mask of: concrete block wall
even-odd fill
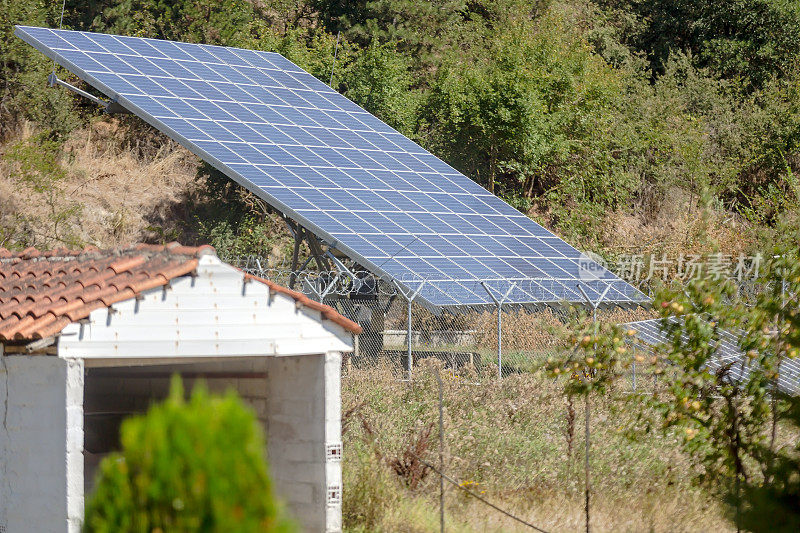
[[[267,359],[269,392],[267,426],[270,468],[276,489],[286,501],[291,511],[306,531],[341,531],[341,457],[329,459],[326,452],[328,446],[341,446],[340,389],[341,353],[331,352],[325,355],[311,356],[281,357]]]
[[[0,525],[8,532],[38,531],[43,532],[59,531],[79,532],[83,514],[83,385],[84,369],[81,361],[68,361],[52,356],[0,356],[0,464]]]
[[[331,352],[327,354],[228,360],[216,362],[90,369],[87,380],[86,412],[105,412],[116,409],[132,412],[144,411],[151,402],[167,397],[170,377],[146,377],[156,373],[168,376],[174,373],[187,375],[209,374],[204,380],[211,391],[220,393],[232,387],[253,408],[266,433],[270,470],[277,492],[306,531],[341,531],[341,459],[327,460],[326,445],[341,445],[340,396],[341,353]],[[328,503],[328,489],[337,491],[338,502]],[[87,453],[87,470],[93,475],[97,460],[91,463]],[[184,379],[185,389],[190,392],[195,379]],[[92,419],[90,414],[87,418],[87,432]]]

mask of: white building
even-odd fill
[[[359,327],[333,310],[285,288],[248,275],[220,261],[210,247],[190,248],[174,244],[165,246],[142,245],[124,250],[55,251],[43,253],[30,249],[16,255],[0,248],[0,521],[0,533],[80,531],[85,493],[91,489],[95,467],[104,454],[115,448],[119,422],[126,415],[144,411],[150,403],[167,395],[171,374],[181,373],[189,391],[194,380],[203,379],[213,392],[234,388],[255,411],[265,429],[271,474],[277,491],[306,531],[341,531],[341,490],[340,370],[342,353],[351,351],[353,335],[361,332]]]

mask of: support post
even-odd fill
[[[590,406],[589,391],[585,396],[585,529],[586,533],[590,533]],[[612,286],[608,284],[605,289],[596,302],[592,301],[584,290],[582,286],[578,285],[579,290],[592,310],[593,326],[595,337],[597,334],[597,309]],[[591,379],[590,375],[585,379]]]
[[[498,307],[497,318],[497,354],[498,376],[498,380],[502,380],[502,303],[499,303],[497,307]]]
[[[413,373],[412,336],[412,299],[408,299],[407,302],[407,376],[409,381],[412,381]]]
[[[444,533],[445,518],[444,495],[444,444],[443,421],[443,385],[440,373],[437,367],[436,373],[436,377],[438,384],[439,430],[439,460],[440,482],[440,532]]]
[[[407,378],[410,382],[413,378],[413,365],[412,342],[412,304],[414,300],[420,293],[424,285],[424,280],[422,280],[418,288],[413,293],[409,292],[405,292],[397,282],[393,281],[397,291],[405,297],[407,301]]]
[[[485,282],[481,281],[481,284],[487,293],[494,302],[497,308],[497,356],[498,376],[498,380],[502,380],[502,306],[515,287],[515,282],[512,282],[509,288],[503,296],[498,300]]]
[[[302,234],[299,226],[297,230],[294,234],[294,245],[293,249],[291,267],[291,271],[289,279],[289,288],[294,289],[295,282],[296,282],[298,266],[300,248],[302,240]]]

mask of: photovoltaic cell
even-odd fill
[[[528,304],[583,301],[578,284],[594,299],[611,284],[606,303],[630,304],[648,301],[644,295],[609,272],[593,279],[581,279],[578,251],[483,188],[280,55],[267,52],[63,30],[18,26],[14,33],[106,95],[163,132],[374,273],[414,289],[425,279],[419,297],[430,306],[464,306],[492,304],[480,281],[504,293],[512,281],[516,284],[508,303]]]
[[[712,371],[719,369],[724,365],[730,365],[730,376],[736,380],[746,380],[753,368],[749,358],[741,350],[737,336],[729,331],[722,331],[720,335],[720,342],[714,358],[709,361],[708,368]],[[624,326],[635,331],[635,337],[639,342],[634,345],[651,353],[658,346],[666,344],[670,341],[663,328],[663,323],[661,319],[648,320],[628,323]],[[800,393],[800,360],[785,357],[780,363],[777,385],[780,390],[788,394],[796,395]]]

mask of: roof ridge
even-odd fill
[[[318,311],[327,319],[341,326],[345,329],[355,334],[362,334],[363,328],[355,322],[349,319],[337,311],[332,307],[317,301],[313,300],[303,293],[293,290],[266,279],[243,271],[237,268],[237,269],[244,273],[245,279],[251,279],[267,285],[271,290],[291,297],[299,304]]]

